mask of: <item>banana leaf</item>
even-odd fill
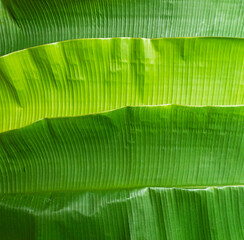
[[[198,189],[174,188],[150,188],[101,191],[73,192],[47,193],[6,194],[0,194],[0,233],[1,239],[8,240],[35,240],[69,239],[76,240],[108,239],[117,240],[132,239],[165,240],[169,239],[180,240],[208,240],[212,239],[217,240],[240,240],[244,238],[244,186],[231,187],[218,187]]]
[[[81,115],[100,112],[127,106],[173,104],[200,105],[244,105],[244,43],[243,39],[223,38],[173,38],[171,39],[87,39],[62,42],[33,48],[10,54],[0,58],[0,132],[6,131],[25,126],[45,117],[60,117]]]
[[[189,107],[169,105],[167,106],[143,107],[128,107],[104,113],[77,117],[45,119],[25,127],[0,134],[0,193],[44,192],[49,191],[72,191],[149,187],[186,187],[236,185],[244,185],[244,170],[243,166],[244,152],[244,106],[236,107]]]
[[[85,38],[136,37],[150,38],[173,37],[196,37],[201,36],[206,37],[210,36],[229,37],[244,37],[244,5],[243,0],[165,0],[67,0],[0,0],[0,55],[6,54],[14,51],[42,44],[72,39]]]

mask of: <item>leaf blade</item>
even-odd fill
[[[244,101],[243,65],[244,61],[244,41],[239,39],[197,38],[177,38],[175,39],[90,39],[76,40],[43,46],[21,51],[0,58],[0,67],[1,71],[0,80],[0,107],[1,111],[0,132],[6,131],[24,126],[43,118],[73,116],[101,112],[127,106],[172,104],[193,105],[242,105]]]
[[[29,126],[0,134],[0,171],[1,193],[61,191],[73,191],[97,189],[109,189],[141,187],[185,187],[243,185],[243,168],[244,146],[243,137],[244,107],[190,107],[170,105],[169,106],[141,107],[128,107],[105,113],[69,118],[44,119]]]
[[[0,195],[0,213],[2,217],[0,219],[0,234],[6,239],[26,239],[30,238],[61,239],[127,239],[131,238],[138,239],[217,239],[242,239],[244,235],[243,232],[243,217],[244,189],[242,185],[238,187],[208,188],[198,189],[164,188],[125,189],[105,191],[81,192],[44,193],[38,194],[20,194]]]
[[[242,0],[230,0],[217,2],[210,0],[187,0],[181,1],[159,0],[144,1],[138,0],[131,1],[127,0],[120,1],[112,0],[80,1],[72,0],[67,2],[66,0],[45,1],[23,0],[1,0],[0,4],[0,9],[1,13],[0,18],[1,23],[0,34],[0,55],[8,53],[33,46],[65,40],[81,38],[102,38],[121,37],[150,38],[173,37],[237,37],[244,38],[243,21],[243,4]]]

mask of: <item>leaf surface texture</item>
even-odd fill
[[[171,188],[150,188],[85,192],[71,192],[28,194],[22,194],[0,195],[0,210],[1,214],[0,223],[0,231],[1,237],[6,240],[19,239],[44,239],[48,240],[59,239],[122,239],[144,239],[165,240],[169,239],[182,240],[193,240],[197,239],[201,240],[210,239],[220,240],[235,239],[243,239],[244,211],[243,212],[244,200],[244,187],[228,187],[218,188],[213,188],[193,189]]]
[[[0,128],[1,132],[25,126],[43,118],[74,116],[101,112],[127,106],[171,104],[200,105],[241,105],[244,101],[244,41],[240,39],[224,38],[177,38],[170,39],[87,39],[64,42],[42,46],[14,53],[0,58],[0,107],[1,111],[0,120]]]
[[[120,37],[151,38],[174,37],[235,37],[244,38],[244,2],[241,0],[173,0],[91,0],[68,0],[0,0],[0,20],[1,24],[0,33],[0,55],[6,54],[14,51],[43,44],[66,40],[81,38],[103,38]]]
[[[44,119],[26,127],[0,134],[0,174],[0,193],[60,191],[73,191],[97,189],[114,189],[140,187],[188,187],[211,186],[240,185],[244,183],[243,161],[244,155],[243,127],[244,119],[244,107],[189,107],[169,105],[170,106],[146,107],[128,107],[104,113],[70,118]]]

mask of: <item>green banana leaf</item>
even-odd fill
[[[239,105],[244,104],[244,43],[243,39],[223,38],[174,38],[170,39],[87,39],[62,42],[38,47],[13,53],[0,58],[0,132],[6,131],[24,126],[46,117],[60,117],[81,115],[100,112],[118,108],[125,106],[172,104],[201,105]]]
[[[233,37],[244,37],[244,4],[243,0],[224,0],[220,1],[216,0],[146,0],[0,0],[0,55],[37,45],[59,41],[80,38],[138,37],[150,38],[173,37],[195,37],[202,36],[206,37],[210,36]]]
[[[29,240],[78,239],[91,240],[95,239],[100,240],[104,239],[119,240],[129,239],[164,240],[170,239],[179,240],[239,240],[244,239],[244,186],[237,187],[219,187],[199,189],[167,188],[150,188],[119,190],[101,191],[49,193],[5,194],[0,194],[0,233],[1,239],[8,240]]]
[[[190,239],[237,240],[244,239],[244,96],[244,10],[243,0],[175,0],[68,0],[0,0],[0,72],[0,240],[107,239],[163,239],[186,240]],[[130,37],[134,38],[100,39],[111,37]],[[78,38],[97,38],[58,42]],[[177,38],[173,37],[207,37],[203,38]],[[34,47],[46,43],[52,44]],[[150,105],[170,104],[161,106]]]
[[[69,191],[148,187],[192,187],[207,186],[240,185],[244,184],[244,170],[243,166],[244,152],[244,106],[238,107],[189,107],[170,105],[166,106],[144,107],[128,107],[104,113],[69,118],[45,119],[26,127],[6,132],[0,134],[0,193],[42,192],[51,191]]]

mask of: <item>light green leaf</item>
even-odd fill
[[[95,113],[118,108],[125,106],[172,104],[201,105],[239,105],[244,104],[244,41],[240,39],[222,38],[178,38],[176,39],[90,39],[76,40],[47,45],[17,52],[0,58],[0,132],[25,126],[45,117],[57,117],[72,116]]]
[[[69,118],[45,119],[23,128],[14,130],[0,134],[0,193],[7,193],[54,191],[125,188],[152,186],[169,187],[185,187],[240,185],[244,184],[244,170],[243,166],[244,152],[243,129],[244,117],[244,107],[188,107],[169,105],[170,106],[146,107],[128,107],[100,114]]]

